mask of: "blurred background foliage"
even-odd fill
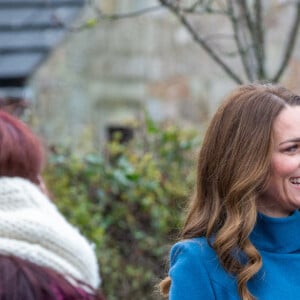
[[[65,216],[83,232],[89,239],[95,243],[100,264],[103,281],[103,289],[108,300],[124,299],[139,300],[161,299],[154,287],[166,274],[168,263],[167,259],[170,245],[176,240],[185,203],[192,190],[195,172],[195,152],[200,144],[199,133],[193,130],[184,130],[173,125],[156,124],[148,118],[144,130],[128,143],[121,145],[118,133],[114,138],[113,142],[109,143],[104,154],[100,154],[95,151],[82,154],[73,153],[71,149],[65,146],[56,146],[51,148],[48,159],[48,164],[44,175],[54,200]]]

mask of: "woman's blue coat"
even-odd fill
[[[299,211],[295,211],[291,216],[280,218],[274,218],[259,214],[257,220],[254,230],[251,234],[250,239],[257,249],[262,257],[263,263],[261,270],[248,283],[249,291],[259,300],[293,300],[300,299],[300,215]],[[241,299],[238,294],[236,278],[223,269],[214,251],[208,244],[205,238],[201,237],[180,242],[174,245],[171,250],[170,259],[170,269],[169,274],[172,280],[169,299],[172,300],[234,300]]]

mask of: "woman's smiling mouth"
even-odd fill
[[[288,180],[293,184],[300,185],[300,177],[293,177]]]

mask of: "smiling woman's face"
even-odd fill
[[[274,145],[271,163],[271,175],[268,182],[267,190],[259,200],[258,205],[258,210],[267,215],[275,217],[282,217],[288,215],[300,207],[300,106],[288,106],[281,111],[274,123]]]

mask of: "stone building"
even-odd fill
[[[131,126],[143,120],[145,109],[155,121],[171,120],[183,126],[202,126],[213,112],[225,93],[235,85],[195,42],[170,12],[165,9],[156,10],[139,16],[112,21],[102,20],[96,26],[89,28],[82,28],[81,24],[90,24],[94,14],[92,6],[88,4],[77,25],[65,42],[54,51],[48,60],[35,74],[30,83],[33,93],[32,122],[39,132],[51,143],[69,143],[78,149],[93,147],[99,148],[106,139],[108,129],[117,126]],[[270,56],[269,69],[273,67],[280,56],[283,28],[286,24],[290,11],[286,11],[282,18],[267,17],[268,40],[272,46],[268,50]],[[100,5],[105,13],[110,14],[136,11],[157,5],[156,0],[102,0]],[[288,87],[297,90],[300,77],[300,55],[298,46],[283,80]],[[222,18],[218,19],[203,18],[198,25],[201,31],[209,33],[211,29],[219,28],[225,32],[230,27]],[[239,63],[236,59],[231,63],[239,69]]]

